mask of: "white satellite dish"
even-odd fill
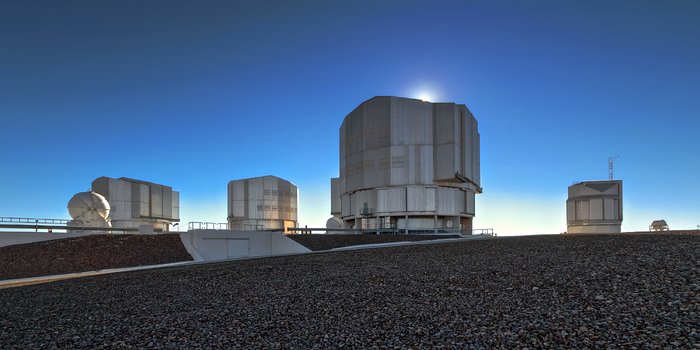
[[[73,221],[69,222],[69,226],[75,226],[94,227],[111,227],[109,218],[110,206],[106,198],[98,193],[90,191],[88,192],[82,192],[78,193],[71,198],[68,204],[68,211]]]

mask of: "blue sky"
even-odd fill
[[[300,225],[323,226],[329,215],[329,178],[338,175],[338,129],[346,113],[375,94],[414,97],[428,93],[433,100],[466,103],[480,124],[483,194],[478,197],[475,227],[491,227],[501,234],[564,232],[566,189],[573,181],[607,179],[607,157],[616,154],[615,175],[624,181],[624,230],[644,230],[653,219],[665,218],[672,228],[694,228],[700,224],[700,145],[697,136],[700,131],[700,4],[696,1],[293,1],[7,1],[0,4],[0,173],[0,216],[67,217],[66,203],[75,192],[87,190],[96,176],[124,176],[166,184],[181,192],[182,221],[226,221],[226,183],[232,179],[272,174],[291,180],[300,188]]]

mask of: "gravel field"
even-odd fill
[[[546,348],[586,349],[591,348],[700,348],[700,235],[648,235],[544,236],[509,238],[260,259],[115,274],[0,290],[0,348],[299,348],[501,348],[505,349]]]
[[[0,280],[88,271],[112,268],[159,264],[193,260],[182,244],[178,234],[160,234],[158,235],[92,235],[76,238],[69,238],[3,247],[0,248]]]
[[[355,234],[295,234],[286,236],[313,251],[319,251],[342,247],[359,245],[409,241],[418,241],[439,239],[454,238],[461,237],[458,235],[403,235],[389,234],[377,235]]]

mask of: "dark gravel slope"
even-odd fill
[[[507,348],[700,348],[700,237],[693,235],[625,235],[621,236],[549,236],[513,238],[273,258],[125,273],[0,290],[0,342],[3,348],[69,347],[88,348],[293,348],[388,347]]]
[[[313,251],[329,250],[335,248],[360,245],[369,244],[387,243],[409,241],[418,241],[439,239],[454,238],[461,237],[457,235],[404,235],[389,234],[377,235],[355,234],[310,234],[304,235],[300,234],[286,235],[302,245]]]
[[[178,234],[161,234],[157,235],[93,235],[76,238],[68,238],[49,241],[9,246],[0,248],[0,279],[21,278],[88,271],[112,268],[159,264],[182,261],[192,261],[191,257],[182,244]]]

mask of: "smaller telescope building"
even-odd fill
[[[151,225],[154,231],[161,232],[169,231],[172,223],[179,222],[179,192],[173,191],[172,187],[123,177],[119,178],[99,177],[92,182],[92,191],[99,194],[105,198],[109,204],[110,208],[109,214],[112,228],[138,228],[144,225]]]
[[[602,180],[600,181],[586,181],[574,184],[568,188],[568,198],[566,202],[567,222],[567,233],[620,233],[623,218],[622,201],[622,180]]]
[[[261,230],[281,230],[286,233],[289,228],[297,227],[298,190],[296,186],[290,182],[275,176],[263,176],[259,177],[229,181],[228,187],[228,219],[229,229],[246,231]]]

